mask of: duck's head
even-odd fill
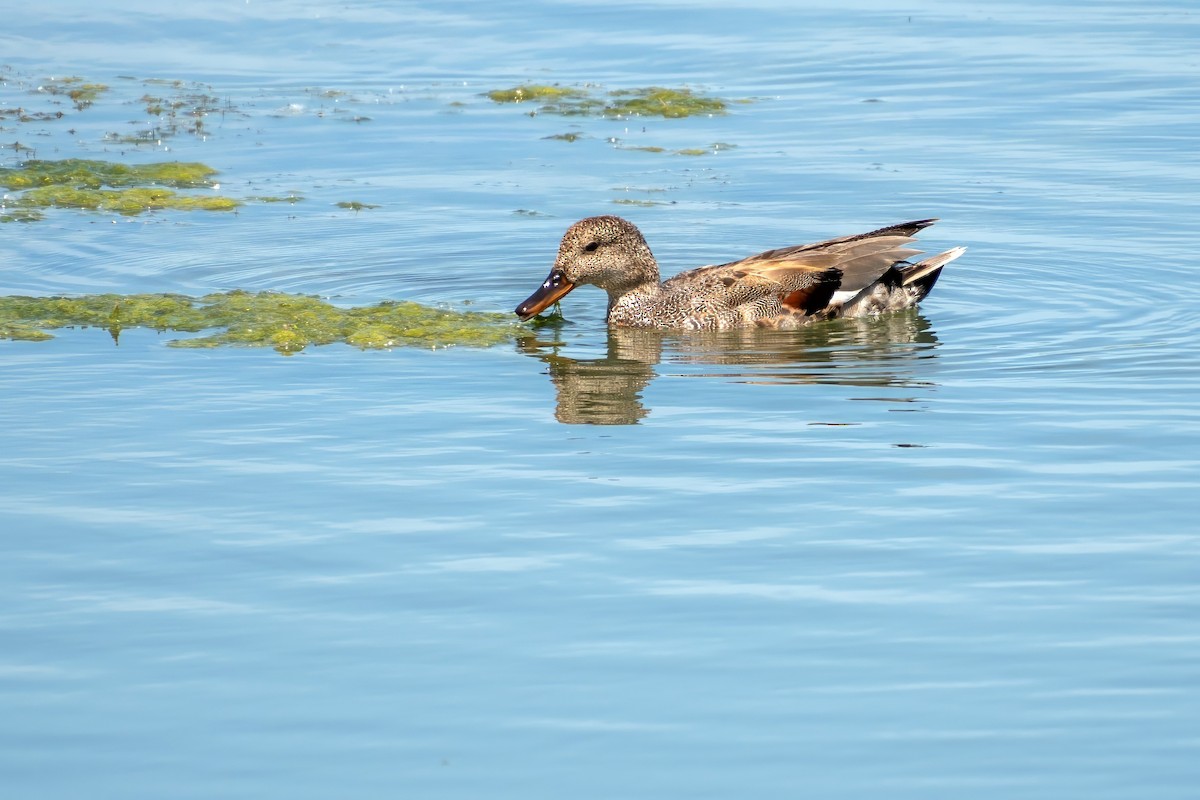
[[[591,284],[606,290],[612,303],[616,298],[634,289],[648,284],[656,286],[659,280],[657,264],[640,231],[631,222],[615,216],[598,216],[584,219],[572,225],[563,236],[554,266],[541,286],[514,310],[523,321],[532,318],[558,301],[578,285]]]

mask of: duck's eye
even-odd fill
[[[584,252],[595,252],[599,247],[599,241],[590,241],[584,248]]]

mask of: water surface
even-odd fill
[[[476,3],[81,4],[64,0],[7,14],[0,107],[54,108],[37,85],[70,74],[113,87],[94,107],[45,123],[0,122],[4,167],[28,157],[203,161],[219,169],[222,194],[303,196],[296,204],[249,202],[235,214],[163,213],[126,218],[53,209],[42,222],[1,225],[0,290],[10,295],[272,290],[317,294],[347,305],[398,299],[507,312],[542,280],[564,228],[589,213],[623,213],[643,228],[666,272],[919,217],[943,218],[921,237],[929,249],[968,245],[919,312],[780,335],[652,336],[606,332],[600,292],[581,288],[564,302],[566,320],[489,349],[361,351],[339,344],[284,357],[266,349],[177,350],[157,331],[61,330],[52,342],[0,342],[0,776],[7,795],[27,797],[468,797],[1191,798],[1200,779],[1197,489],[1200,478],[1194,232],[1200,194],[1197,17],[1187,4],[852,4]],[[490,103],[482,93],[528,81],[607,87],[687,86],[737,100],[730,115],[679,120],[566,118]],[[153,124],[139,98],[148,92],[206,92],[219,100],[201,129],[142,145],[117,141]]]

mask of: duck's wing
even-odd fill
[[[701,267],[678,275],[664,282],[663,289],[669,293],[692,298],[692,302],[707,306],[716,305],[732,309],[757,303],[765,298],[770,298],[792,311],[807,315],[816,313],[828,306],[842,279],[842,272],[835,268],[812,266],[797,262],[762,259],[761,254],[753,264],[746,263],[751,259],[720,265]]]
[[[856,293],[877,281],[893,266],[922,251],[905,246],[914,241],[915,234],[934,223],[937,219],[926,219],[892,225],[865,233],[768,251],[750,257],[730,266],[773,274],[795,270],[807,272],[836,269],[842,274],[838,292]]]
[[[866,233],[766,251],[735,262],[698,268],[678,275],[664,283],[663,288],[713,298],[720,296],[732,308],[769,296],[775,296],[788,309],[805,314],[814,314],[825,308],[833,299],[835,293],[853,295],[874,283],[895,265],[920,251],[906,247],[920,230],[932,224],[936,219],[927,219],[893,225]]]

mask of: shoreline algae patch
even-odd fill
[[[517,104],[529,102],[542,104],[533,113],[544,113],[568,116],[590,115],[617,118],[637,116],[679,118],[701,115],[722,115],[728,113],[729,100],[697,93],[687,88],[648,87],[616,90],[605,92],[582,88],[535,84],[524,84],[508,89],[492,90],[485,95],[494,102]]]
[[[222,211],[234,210],[242,204],[233,198],[210,194],[180,194],[176,189],[214,188],[215,169],[198,162],[159,162],[130,165],[93,159],[63,159],[59,160],[29,160],[16,167],[0,169],[0,188],[21,192],[15,199],[5,198],[2,205],[9,218],[19,218],[20,212],[30,213],[49,208],[71,208],[113,212],[129,216],[160,209]]]
[[[53,338],[45,329],[96,327],[107,330],[117,340],[122,329],[137,327],[185,332],[215,331],[204,336],[168,341],[169,346],[192,348],[227,346],[271,347],[284,354],[299,352],[308,346],[342,342],[364,349],[383,349],[406,346],[433,348],[456,346],[486,347],[510,341],[519,329],[509,315],[439,309],[412,302],[386,302],[372,306],[340,308],[312,296],[265,292],[231,291],[196,298],[178,294],[91,295],[79,297],[0,297],[0,338],[31,341]]]

